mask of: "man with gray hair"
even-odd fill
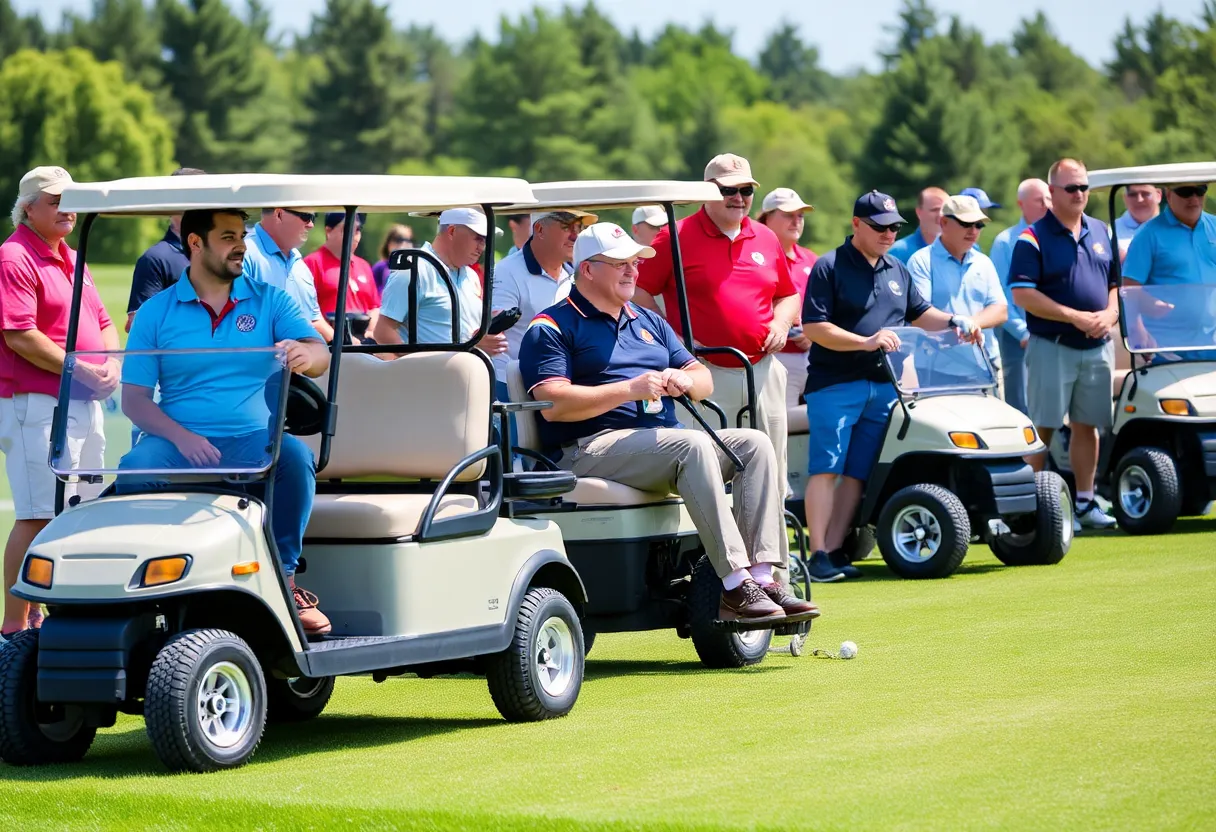
[[[52,417],[56,407],[63,369],[77,255],[64,240],[73,231],[77,215],[59,211],[61,195],[72,179],[67,171],[55,165],[32,169],[20,179],[19,194],[11,216],[16,230],[0,247],[0,431],[0,449],[4,454],[16,518],[4,552],[4,636],[41,623],[41,609],[9,594],[31,541],[54,516],[56,484],[48,463]],[[105,448],[101,402],[117,388],[121,377],[117,360],[82,360],[71,375],[83,395],[70,401],[66,443],[72,469],[101,467]],[[75,349],[84,351],[118,350],[118,334],[86,268]],[[77,484],[66,486],[66,498],[77,494]]]

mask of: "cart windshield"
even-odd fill
[[[274,348],[263,348],[70,353],[65,362],[51,448],[50,467],[58,476],[117,477],[118,484],[164,482],[179,477],[222,479],[251,479],[266,473],[274,461],[282,429],[288,378],[283,352]]]
[[[1216,360],[1216,286],[1200,284],[1176,284],[1172,285],[1126,286],[1120,289],[1127,347],[1130,353],[1152,353],[1160,360]]]
[[[960,341],[953,330],[930,332],[914,327],[901,327],[890,330],[900,338],[900,348],[883,356],[901,394],[935,393],[982,389],[995,386],[993,372],[981,346]]]

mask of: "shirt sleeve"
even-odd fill
[[[156,386],[159,374],[159,360],[157,356],[147,355],[134,355],[130,353],[137,351],[158,349],[158,333],[162,312],[156,304],[144,310],[143,314],[137,314],[127,338],[123,360],[121,377],[122,383],[151,388]]]
[[[0,260],[0,330],[25,331],[36,329],[37,323],[37,276],[34,270],[24,263],[14,260]]]
[[[1038,242],[1033,237],[1034,233],[1032,228],[1021,234],[1014,245],[1009,272],[1008,284],[1011,290],[1015,288],[1037,288],[1042,276],[1042,260]]]
[[[544,312],[533,319],[523,337],[520,350],[519,365],[526,389],[531,393],[538,384],[557,379],[570,380],[570,349],[556,321]]]
[[[672,277],[671,243],[669,229],[665,227],[660,231],[650,245],[655,251],[655,256],[642,261],[636,285],[654,297],[662,296],[667,290]]]
[[[381,299],[381,315],[399,323],[404,323],[408,315],[408,293],[409,281],[408,272],[402,271],[389,271]]]
[[[908,260],[907,267],[911,280],[911,285],[925,298],[932,298],[932,286],[931,273],[932,269],[931,258],[931,247],[926,247],[912,255]]]
[[[834,311],[834,270],[826,257],[820,259],[813,268],[808,280],[806,293],[803,304],[802,321],[803,325],[830,322]]]
[[[145,302],[164,288],[164,282],[161,265],[146,253],[137,260],[134,268],[131,288],[128,304],[128,313],[136,312]]]
[[[320,336],[305,315],[298,303],[290,294],[274,287],[267,287],[270,294],[273,313],[273,337],[276,342],[283,340],[320,340]]]

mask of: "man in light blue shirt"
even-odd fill
[[[297,247],[305,242],[315,219],[315,213],[283,208],[263,208],[261,221],[247,234],[243,275],[251,280],[263,282],[283,290],[296,302],[319,335],[328,343],[333,339],[333,330],[320,311],[314,280]]]
[[[1013,303],[1009,272],[1014,246],[1020,234],[1031,225],[1041,219],[1051,207],[1050,188],[1042,179],[1027,179],[1020,183],[1017,193],[1017,201],[1022,217],[1018,224],[999,233],[992,244],[990,256],[999,278],[1006,299],[1008,318],[999,331],[999,347],[1001,351],[1005,398],[1006,402],[1020,411],[1028,414],[1025,352],[1029,337],[1024,311]]]
[[[909,235],[899,240],[891,246],[888,254],[906,265],[915,252],[933,243],[940,232],[940,219],[943,204],[949,196],[946,191],[938,187],[928,187],[921,191],[918,197],[916,211],[918,219],[918,228]]]
[[[1207,184],[1172,185],[1166,192],[1167,207],[1155,218],[1142,225],[1130,246],[1123,268],[1124,279],[1145,285],[1191,284],[1216,284],[1216,217],[1204,211]]]
[[[1142,227],[1160,214],[1161,191],[1153,185],[1128,185],[1121,194],[1127,210],[1115,220],[1114,224],[1117,235],[1121,259],[1125,258],[1131,242]]]
[[[988,219],[973,196],[956,195],[948,198],[943,205],[940,224],[941,232],[933,244],[913,254],[908,263],[908,271],[918,292],[936,308],[958,317],[965,317],[984,330],[985,349],[994,367],[999,395],[1001,391],[1001,354],[994,329],[1006,322],[1007,306],[1000,280],[990,258],[973,249]]]

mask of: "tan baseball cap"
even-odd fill
[[[704,172],[704,181],[713,181],[723,186],[734,187],[750,184],[755,185],[759,184],[752,176],[750,163],[744,158],[731,153],[716,155],[707,165]]]
[[[19,188],[19,198],[27,198],[40,194],[61,195],[67,185],[74,183],[72,177],[64,168],[56,166],[39,166],[28,172],[21,178]]]
[[[766,195],[762,203],[761,217],[773,211],[778,210],[790,213],[803,213],[815,210],[813,206],[805,203],[793,189],[787,188],[778,188]]]
[[[978,200],[974,197],[960,194],[951,196],[944,203],[942,209],[942,215],[966,222],[972,222],[991,221],[980,207]]]
[[[572,208],[563,208],[533,213],[530,220],[533,225],[545,219],[552,218],[564,223],[571,222],[580,218],[585,226],[593,224],[598,221],[598,215]]]

